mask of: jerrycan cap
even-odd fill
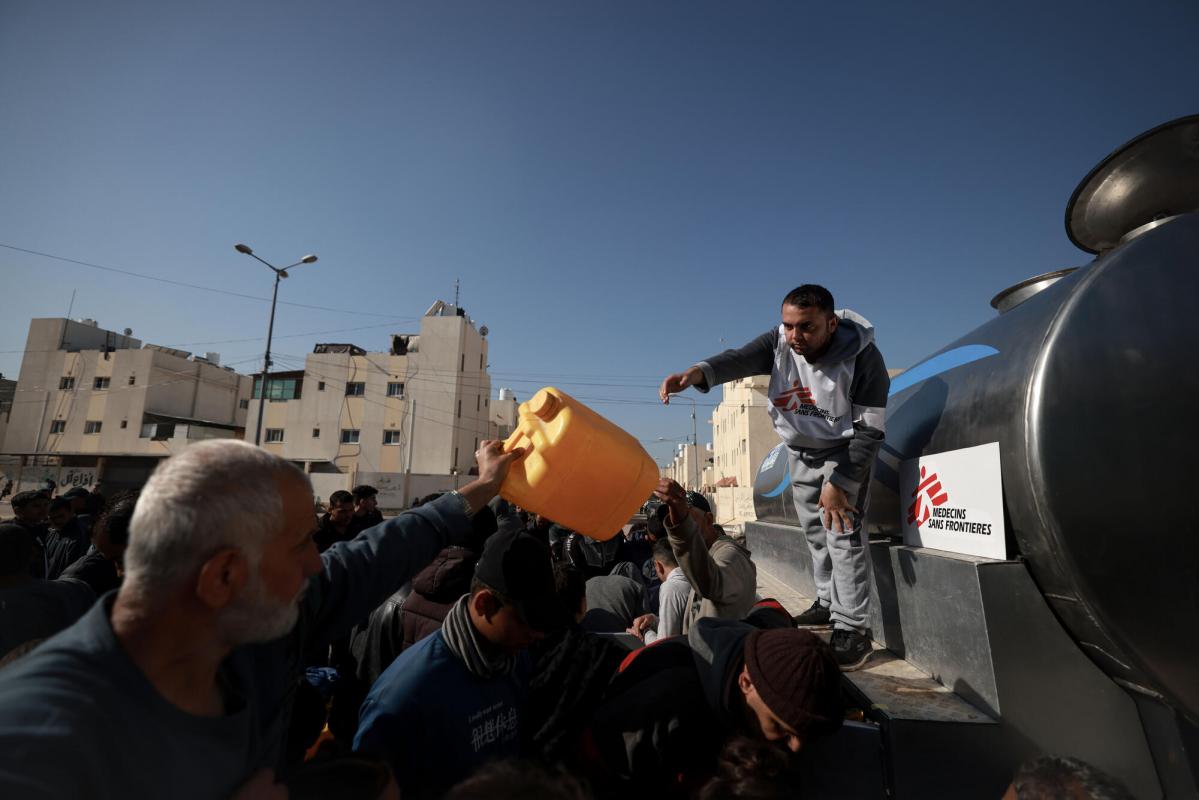
[[[561,400],[547,389],[542,389],[528,401],[528,409],[530,413],[546,422],[550,421],[557,413],[562,404]]]

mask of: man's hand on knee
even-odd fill
[[[849,534],[854,530],[853,508],[845,491],[828,480],[824,482],[820,496],[820,503],[824,527],[840,534]]]

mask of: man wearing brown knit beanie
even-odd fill
[[[713,772],[720,749],[731,736],[740,735],[774,742],[796,753],[811,739],[837,731],[843,718],[839,668],[830,647],[812,633],[793,629],[788,615],[760,607],[742,621],[703,618],[687,635],[660,641],[629,656],[609,686],[604,705],[595,713],[587,737],[604,769],[592,778],[602,792],[632,790],[664,799],[697,788]]]
[[[792,629],[756,630],[748,635],[744,650],[745,664],[737,680],[748,707],[756,716],[764,738],[768,740],[784,740],[791,752],[799,752],[805,738],[835,731],[841,724],[843,711],[839,688],[840,671],[828,646],[811,632]]]

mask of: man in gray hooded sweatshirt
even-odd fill
[[[800,626],[835,626],[831,642],[835,658],[843,670],[860,669],[872,651],[866,635],[869,597],[866,542],[862,530],[873,462],[884,437],[885,408],[890,382],[882,356],[874,343],[871,323],[850,310],[835,310],[832,295],[821,286],[805,284],[789,292],[782,302],[780,325],[736,350],[729,350],[664,379],[659,391],[662,401],[691,386],[704,393],[717,385],[750,376],[769,374],[770,417],[778,434],[788,446],[793,498],[811,553],[817,597],[811,608],[795,619]]]

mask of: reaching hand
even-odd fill
[[[657,616],[653,614],[645,614],[634,619],[631,627],[627,628],[626,632],[644,641],[646,630],[654,628],[657,622]]]
[[[511,464],[525,455],[530,448],[516,448],[510,452],[504,453],[503,448],[503,442],[496,440],[485,440],[480,443],[479,450],[475,453],[479,468],[479,482],[499,487],[506,477]]]
[[[704,383],[703,371],[698,367],[692,367],[685,371],[670,375],[665,378],[660,386],[659,395],[662,402],[668,405],[670,395],[679,393],[688,387]]]
[[[690,508],[687,501],[685,490],[676,482],[668,478],[661,478],[653,493],[668,506],[671,525],[680,525],[689,513]]]
[[[511,464],[524,456],[530,451],[532,447],[518,448],[506,453],[503,450],[503,442],[495,440],[484,440],[475,454],[479,469],[479,477],[457,490],[466,500],[471,509],[476,512],[489,502],[498,492],[508,473]]]
[[[830,481],[825,481],[820,496],[820,502],[824,527],[840,534],[847,534],[852,533],[854,526],[854,510],[845,491]]]

